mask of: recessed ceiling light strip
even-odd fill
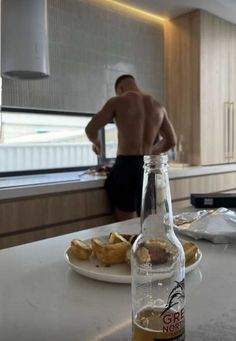
[[[92,0],[88,1],[92,4],[96,4],[104,6],[104,7],[119,11],[132,16],[136,17],[160,24],[162,22],[163,24],[166,19],[167,21],[167,19],[163,17],[141,9],[134,6],[128,5],[122,2],[114,0]]]

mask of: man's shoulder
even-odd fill
[[[144,93],[143,95],[146,100],[147,98],[147,101],[151,102],[157,109],[161,109],[160,110],[164,108],[161,102],[156,99],[151,95],[150,94],[146,94]]]
[[[105,107],[112,109],[117,105],[118,101],[118,97],[112,97],[108,99],[105,105]]]
[[[117,101],[118,97],[115,96],[110,98],[107,100],[107,103],[115,103]]]
[[[161,102],[160,102],[156,100],[154,100],[155,105],[156,107],[159,111],[163,111],[164,107]]]

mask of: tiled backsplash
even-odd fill
[[[50,65],[51,77],[45,80],[25,81],[3,79],[3,105],[12,106],[55,109],[82,112],[97,112],[109,97],[114,96],[114,81],[121,73],[132,73],[137,79],[138,83],[143,90],[152,94],[159,100],[163,101],[163,57],[164,51],[163,44],[163,28],[162,24],[145,23],[139,20],[92,5],[80,0],[48,0],[49,39]]]

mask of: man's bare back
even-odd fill
[[[86,128],[86,132],[88,136],[93,143],[96,143],[98,130],[108,123],[114,120],[117,126],[118,132],[118,146],[117,155],[143,155],[158,154],[168,151],[175,143],[175,135],[174,130],[167,116],[166,110],[156,101],[149,95],[144,94],[140,92],[129,91],[118,97],[113,97],[108,101],[100,112],[95,115]],[[159,134],[161,135],[164,141],[155,142]]]
[[[164,109],[151,96],[137,92],[126,92],[125,94],[114,99],[115,114],[114,118],[118,129],[118,155],[147,155],[155,153],[154,144],[163,122],[165,115]]]
[[[124,75],[117,79],[115,87],[118,96],[109,99],[102,109],[95,115],[86,127],[86,133],[93,145],[94,152],[99,155],[101,152],[100,142],[98,136],[98,131],[107,124],[113,121],[116,123],[118,134],[118,148],[117,153],[118,157],[117,162],[121,164],[119,167],[124,169],[126,164],[130,163],[133,173],[139,166],[140,180],[142,176],[142,155],[160,154],[167,151],[176,144],[176,136],[172,125],[168,118],[166,110],[151,96],[143,93],[139,90],[133,77],[129,75]],[[121,187],[125,188],[125,181],[118,186],[117,196],[111,188],[111,193],[113,193],[115,204],[114,202],[116,216],[118,220],[130,219],[136,215],[136,209],[132,208],[136,205],[128,205],[132,200],[132,196],[124,209],[119,208],[124,204],[117,201]],[[116,178],[122,177],[125,179],[126,175],[117,172]],[[136,183],[132,188],[135,192],[135,186],[140,186],[138,179]],[[126,157],[130,157],[130,159],[121,159],[121,156]],[[113,183],[110,187],[114,187],[118,184]],[[138,201],[140,205],[140,189]],[[136,155],[138,159],[131,158]],[[127,197],[131,194],[127,191]],[[123,197],[123,193],[120,202],[121,202]]]

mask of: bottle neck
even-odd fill
[[[173,217],[171,199],[169,181],[168,175],[167,156],[145,156],[144,161],[144,172],[143,189],[142,200],[141,221],[142,233],[145,239],[165,239],[173,233]]]

